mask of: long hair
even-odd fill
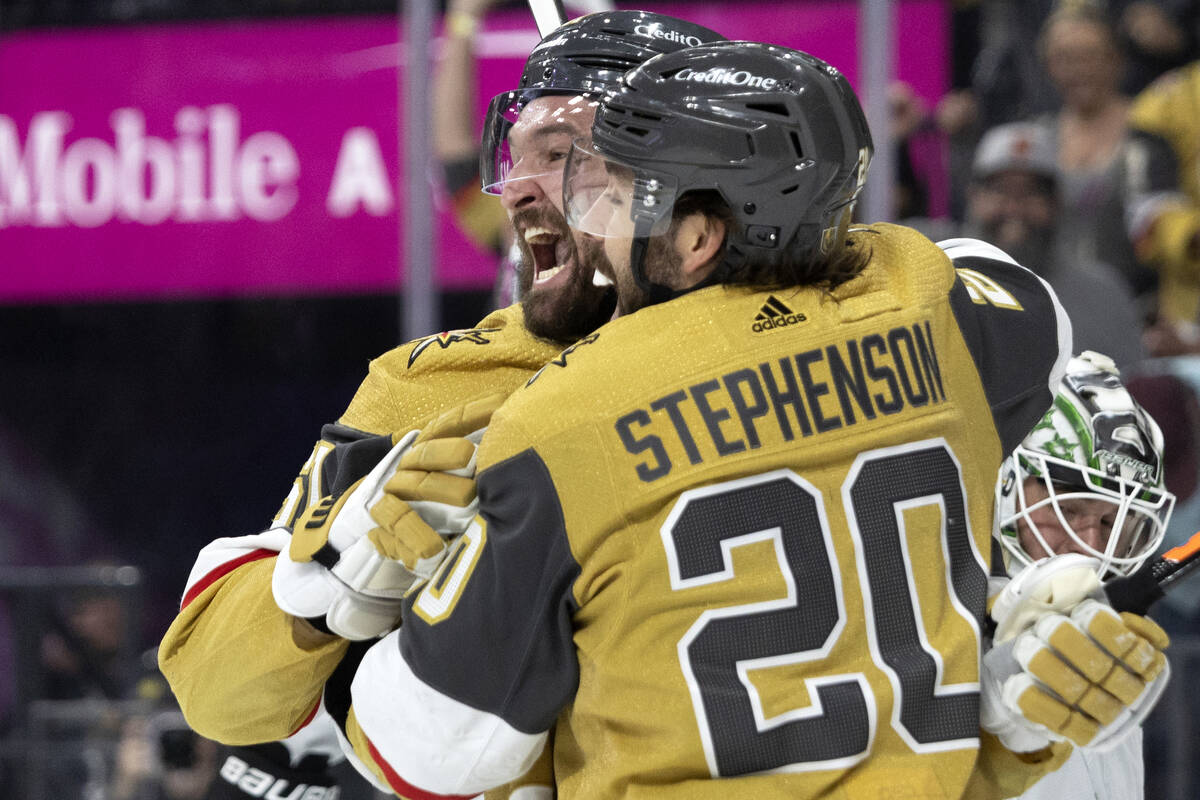
[[[777,250],[749,252],[732,243],[742,241],[742,225],[718,192],[709,190],[687,192],[677,200],[670,232],[673,236],[679,222],[694,213],[704,214],[724,223],[726,231],[725,246],[716,257],[718,270],[722,269],[722,262],[729,264],[729,272],[716,281],[724,284],[745,286],[766,290],[775,290],[798,286],[819,286],[832,289],[857,276],[866,266],[870,258],[870,248],[863,236],[851,241],[844,230],[832,230],[827,234],[814,226],[809,230],[801,228],[791,242],[786,243]],[[820,243],[826,235],[830,240],[823,253]]]

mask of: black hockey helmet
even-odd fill
[[[725,41],[662,55],[629,72],[623,82],[605,93],[596,112],[591,144],[574,146],[564,177],[564,204],[571,225],[593,235],[634,236],[634,256],[630,262],[636,279],[658,301],[670,295],[646,281],[642,261],[647,237],[667,232],[676,200],[688,192],[710,189],[720,195],[738,223],[727,235],[724,262],[707,283],[718,282],[747,258],[760,262],[786,259],[801,263],[841,247],[874,147],[860,103],[845,77],[828,63],[805,53],[761,43]],[[597,205],[615,200],[622,206],[621,226],[608,227],[614,211]],[[624,173],[627,197],[611,197],[615,182],[603,178]]]
[[[490,102],[484,126],[480,169],[484,192],[499,194],[514,163],[507,146],[508,133],[525,104],[538,97],[549,94],[577,94],[598,97],[601,92],[615,85],[628,70],[658,55],[715,41],[722,41],[726,38],[705,27],[659,13],[631,10],[615,10],[590,14],[564,24],[543,38],[527,59],[518,89],[497,95]]]

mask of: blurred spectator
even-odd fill
[[[434,96],[439,98],[433,109],[432,129],[435,155],[442,166],[446,188],[451,194],[455,219],[459,228],[477,247],[494,255],[498,265],[492,301],[496,307],[504,307],[516,301],[517,279],[514,261],[518,256],[513,244],[513,230],[498,197],[481,193],[479,166],[480,138],[476,128],[478,97],[478,67],[476,51],[476,38],[484,16],[500,0],[450,0],[444,19],[442,49],[434,74]]]
[[[178,711],[162,711],[152,716],[134,716],[126,720],[122,728],[107,794],[108,800],[205,800],[217,775],[219,747],[216,743],[198,736],[188,728]]]
[[[1139,333],[1141,326],[1129,285],[1108,265],[1096,260],[1085,260],[1062,246],[1063,225],[1054,144],[1046,128],[1028,123],[1013,123],[991,129],[981,142],[974,160],[964,234],[991,242],[1051,283],[1073,323],[1076,350],[1094,350],[1108,355],[1123,369],[1138,363],[1144,356]]]
[[[376,796],[370,786],[349,769],[340,778],[329,773],[326,752],[311,751],[297,757],[291,746],[279,743],[233,748],[224,746],[200,736],[191,730],[178,710],[171,708],[144,715],[132,715],[124,721],[107,788],[107,800],[247,800],[251,798],[276,798],[280,800],[350,800]]]
[[[1136,221],[1135,234],[1139,254],[1158,268],[1161,282],[1159,309],[1162,324],[1152,331],[1149,345],[1157,355],[1175,355],[1200,349],[1200,236],[1200,65],[1200,60],[1162,77],[1135,98],[1130,115],[1131,126],[1161,136],[1169,142],[1179,163],[1180,193],[1164,196],[1141,210]]]
[[[40,662],[44,672],[42,699],[61,700],[96,698],[115,700],[125,698],[134,687],[139,672],[130,657],[135,650],[127,639],[136,631],[131,631],[127,608],[121,594],[116,590],[85,588],[64,594],[51,613],[51,629],[42,634],[40,645]]]
[[[1128,127],[1129,99],[1119,91],[1122,57],[1114,31],[1101,14],[1088,7],[1055,12],[1046,23],[1039,45],[1053,83],[1063,98],[1063,107],[1056,113],[1039,117],[1035,122],[1049,132],[1056,147],[1061,215],[1059,222],[1062,252],[1077,263],[1088,264],[1102,261],[1113,266],[1125,277],[1149,314],[1153,312],[1155,273],[1137,258],[1129,228],[1139,205],[1156,195],[1176,188],[1175,159],[1164,139]]]
[[[975,25],[957,30],[958,41],[954,45],[960,66],[954,80],[955,89],[960,90],[948,96],[938,110],[939,124],[950,133],[958,133],[976,122],[981,129],[1052,110],[1058,102],[1042,63],[1030,43],[1036,40],[1041,27],[1057,5],[1056,0],[982,0],[977,3],[963,3],[959,15],[969,12],[967,19]],[[963,69],[968,63],[970,73],[963,75]]]
[[[954,4],[953,22],[951,90],[939,101],[934,113],[935,124],[948,138],[947,168],[951,176],[969,174],[973,154],[982,132],[995,126],[1053,110],[1057,105],[1057,100],[1042,63],[1031,46],[1056,0],[960,0]],[[950,216],[959,222],[964,218],[966,199],[966,181],[952,181],[949,200]]]
[[[106,780],[108,764],[123,705],[157,703],[167,696],[165,681],[148,676],[144,660],[138,657],[136,639],[140,618],[135,586],[104,582],[121,571],[94,564],[94,571],[76,568],[65,573],[46,570],[24,573],[45,578],[46,584],[31,579],[16,607],[15,626],[22,706],[18,707],[10,737],[30,741],[28,764],[13,764],[18,796],[51,797],[91,797]]]
[[[1052,77],[1043,49],[1032,47],[1053,17],[1079,15],[1115,20],[1115,27],[1108,27],[1111,44],[1123,56],[1107,63],[1116,84],[1125,95],[1137,92],[1162,73],[1191,59],[1197,54],[1197,25],[1200,20],[1200,4],[1195,0],[959,0],[953,4],[952,87],[934,111],[937,125],[949,138],[950,174],[965,174],[980,133],[998,125],[1054,111],[1066,101]],[[955,183],[951,188],[951,215],[960,220],[964,205],[964,187]]]
[[[1113,3],[1122,44],[1127,54],[1127,65],[1122,86],[1127,93],[1134,94],[1143,89],[1159,76],[1171,69],[1181,66],[1196,55],[1198,17],[1200,6],[1195,0],[1136,0],[1135,2]]]
[[[1114,41],[1125,57],[1115,65],[1120,71],[1118,83],[1126,94],[1135,94],[1160,75],[1196,57],[1199,4],[1194,0],[960,0],[954,4],[952,54],[954,69],[952,94],[943,113],[947,129],[956,132],[972,121],[978,121],[982,129],[1054,110],[1062,102],[1036,49],[1032,48],[1052,15],[1086,13],[1114,20]]]
[[[940,152],[940,143],[932,117],[923,101],[906,82],[895,81],[888,87],[889,131],[895,148],[896,180],[893,190],[893,210],[890,219],[902,219],[917,217],[944,216],[945,196],[937,196],[936,188],[945,178]]]

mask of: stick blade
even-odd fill
[[[539,35],[544,38],[567,21],[566,15],[562,0],[527,0],[533,14]]]

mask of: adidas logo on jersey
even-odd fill
[[[806,315],[794,312],[774,295],[770,295],[767,301],[756,316],[751,330],[756,333],[766,332],[806,321]]]

